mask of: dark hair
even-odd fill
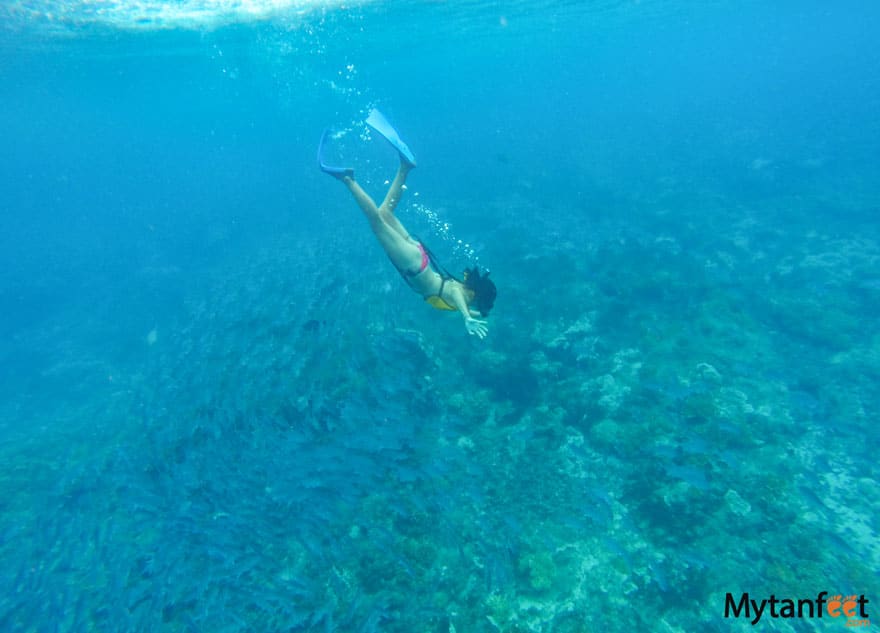
[[[466,269],[463,274],[465,288],[472,291],[474,295],[471,302],[474,308],[477,310],[485,317],[493,307],[497,292],[496,286],[489,278],[489,271],[482,276],[477,266],[470,269]]]

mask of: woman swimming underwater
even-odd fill
[[[424,244],[412,237],[393,213],[402,195],[408,173],[416,166],[414,156],[395,130],[378,110],[372,109],[366,122],[396,148],[400,157],[399,169],[381,205],[377,207],[374,201],[355,180],[353,169],[329,166],[323,162],[323,150],[329,131],[324,132],[319,146],[318,161],[320,169],[341,181],[346,185],[366,217],[375,236],[406,283],[436,309],[461,312],[468,333],[482,339],[488,334],[487,323],[474,317],[486,317],[493,306],[497,290],[488,273],[481,275],[477,267],[465,270],[461,279],[456,278],[437,262]]]

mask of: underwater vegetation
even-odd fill
[[[73,442],[47,453],[38,440],[3,473],[1,624],[8,631],[42,630],[47,621],[64,630],[500,631],[699,630],[715,620],[725,592],[745,590],[797,595],[833,584],[876,592],[878,487],[864,434],[876,402],[880,367],[876,335],[865,336],[855,315],[878,303],[877,290],[852,274],[880,258],[877,236],[849,240],[827,236],[809,225],[775,228],[772,215],[715,209],[694,214],[684,235],[665,231],[663,207],[646,209],[638,230],[608,218],[567,238],[583,246],[577,258],[548,238],[508,239],[488,258],[529,263],[520,290],[501,297],[491,340],[440,355],[437,342],[454,335],[456,323],[424,320],[418,304],[401,316],[394,302],[369,302],[339,285],[354,272],[382,275],[381,259],[337,257],[339,279],[288,271],[309,270],[321,261],[316,245],[284,234],[192,295],[179,322],[146,338],[143,364],[112,367],[114,397],[84,413],[95,422],[89,451]],[[57,366],[75,389],[82,367]],[[517,237],[527,228],[512,221],[498,232]],[[22,486],[34,491],[27,504],[14,491]],[[128,423],[109,429],[106,416],[122,417]],[[516,273],[501,265],[494,274],[508,280]],[[562,261],[561,279],[544,283]],[[338,316],[357,312],[354,324]]]

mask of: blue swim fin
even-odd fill
[[[412,152],[404,141],[400,137],[395,129],[378,109],[373,108],[365,122],[374,129],[387,140],[391,145],[397,149],[402,159],[414,167],[416,166],[415,158]]]
[[[323,132],[318,148],[317,159],[319,168],[324,172],[341,180],[344,176],[354,177],[354,172],[353,168],[350,168],[331,166],[324,163],[324,150],[327,138],[330,133],[329,128]]]

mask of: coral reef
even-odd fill
[[[877,288],[862,279],[880,258],[875,240],[834,238],[802,231],[800,240],[775,237],[772,217],[741,223],[717,208],[715,214],[694,214],[686,231],[650,233],[651,215],[636,228],[613,223],[573,230],[568,238],[584,246],[580,257],[518,224],[499,225],[510,249],[487,254],[499,262],[528,257],[534,268],[513,282],[527,292],[499,301],[492,336],[480,345],[441,345],[460,333],[457,324],[339,290],[342,279],[388,273],[379,263],[345,257],[286,235],[224,270],[188,302],[184,317],[148,331],[138,364],[92,365],[113,376],[112,385],[70,384],[97,399],[64,411],[72,421],[95,421],[88,445],[76,434],[47,441],[37,432],[5,449],[3,479],[2,552],[10,589],[0,599],[0,619],[9,630],[30,630],[49,618],[64,630],[107,630],[124,620],[134,629],[461,632],[695,631],[712,627],[728,589],[805,596],[830,586],[877,593],[877,474],[869,425],[878,401],[878,336],[865,331],[866,309],[877,307]],[[337,279],[313,274],[328,257],[337,262]],[[84,367],[67,360],[51,370],[67,379]],[[41,491],[41,502],[17,492],[28,486]],[[565,268],[551,285],[544,280],[558,265]],[[500,266],[499,281],[516,275]]]

